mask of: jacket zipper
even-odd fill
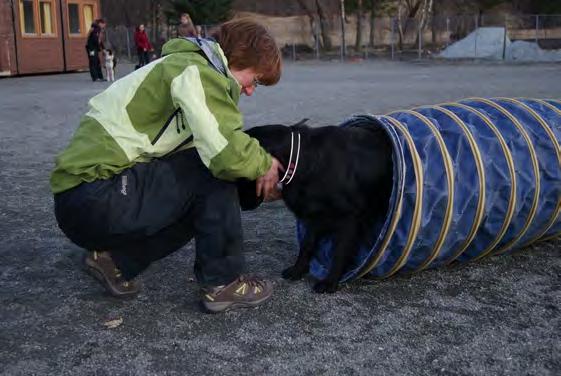
[[[155,145],[158,140],[159,140],[178,113],[179,112],[181,113],[181,117],[182,115],[181,108],[178,108],[171,114],[164,125],[150,144]],[[178,124],[176,118],[176,125]],[[179,130],[178,128],[178,132],[179,134]],[[186,127],[182,128],[185,129],[185,128]]]

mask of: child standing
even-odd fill
[[[114,74],[115,60],[112,50],[108,49],[104,51],[104,56],[106,75],[107,80],[111,82],[115,80]]]

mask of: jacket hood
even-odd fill
[[[175,38],[165,43],[162,48],[162,57],[173,53],[196,52],[202,49],[194,43],[190,41],[180,38]]]
[[[228,62],[219,44],[212,40],[208,39],[194,39],[190,40],[181,38],[177,38],[169,41],[162,46],[162,57],[175,53],[198,52],[202,51],[211,65],[218,71],[235,82],[238,91],[242,88],[237,79],[232,74],[228,66]],[[239,91],[237,95],[239,99]]]

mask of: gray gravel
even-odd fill
[[[155,264],[142,277],[144,292],[134,301],[119,301],[107,296],[99,285],[80,269],[81,250],[66,240],[54,221],[48,178],[55,154],[68,142],[89,99],[108,84],[91,82],[86,73],[29,77],[0,80],[0,187],[3,198],[0,202],[0,373],[4,375],[183,375],[187,374],[348,375],[432,375],[436,374],[487,375],[557,375],[561,373],[561,254],[558,241],[535,245],[514,254],[496,257],[455,269],[439,269],[377,282],[353,282],[334,295],[315,295],[308,280],[289,284],[280,278],[280,271],[294,259],[296,252],[294,219],[280,203],[269,204],[252,213],[244,213],[245,245],[249,270],[272,278],[277,286],[273,300],[260,308],[217,315],[202,314],[197,303],[198,289],[192,280],[193,244]],[[275,88],[260,88],[254,98],[241,100],[248,127],[268,123],[290,123],[308,117],[313,125],[336,124],[353,113],[375,113],[473,96],[507,96],[560,97],[561,73],[560,65],[506,65],[495,63],[394,63],[383,61],[344,65],[336,62],[287,64],[282,82]],[[115,329],[107,329],[104,322],[122,317],[123,323]],[[131,68],[121,65],[119,74]]]

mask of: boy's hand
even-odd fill
[[[256,193],[257,197],[263,197],[264,201],[271,201],[279,199],[281,195],[277,188],[277,184],[279,180],[279,170],[284,171],[284,168],[281,164],[277,159],[273,157],[271,166],[267,173],[257,179],[256,184]]]

